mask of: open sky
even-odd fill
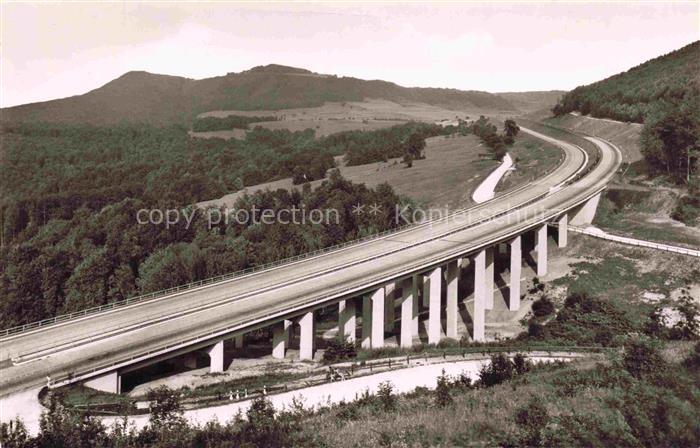
[[[499,3],[327,4],[319,3],[143,3],[125,2],[103,3],[2,3],[2,31],[0,104],[4,107],[86,93],[133,69],[202,79],[272,63],[303,67],[316,72],[385,80],[408,86],[428,86],[490,91],[565,90],[609,76],[700,39],[700,2],[679,3]]]

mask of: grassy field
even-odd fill
[[[514,160],[514,170],[507,172],[497,186],[496,191],[506,191],[518,185],[540,178],[555,169],[561,161],[562,153],[560,149],[555,146],[524,133],[520,133],[517,138],[517,142],[508,151],[511,156]]]
[[[397,158],[384,163],[376,163],[357,166],[340,166],[341,175],[354,183],[363,183],[369,187],[374,187],[383,182],[389,183],[398,194],[409,196],[420,204],[455,207],[471,204],[471,192],[488,174],[499,163],[481,154],[487,152],[481,147],[478,138],[473,136],[451,138],[437,137],[428,139],[424,159],[415,161],[412,168],[406,168]],[[236,199],[244,194],[267,189],[290,189],[294,187],[290,178],[257,185],[215,200],[203,202],[198,205],[232,206]],[[311,181],[312,188],[318,186],[323,180]]]
[[[252,116],[277,116],[278,121],[263,122],[251,124],[250,127],[260,126],[270,129],[288,129],[294,131],[309,129],[315,129],[317,137],[350,130],[374,130],[389,127],[412,120],[431,122],[443,120],[453,120],[457,117],[465,118],[476,113],[475,111],[457,110],[452,110],[421,103],[400,104],[387,100],[367,100],[360,102],[328,102],[319,107],[301,108],[278,110],[239,111],[235,110],[219,111],[212,111],[200,114],[200,117],[212,116],[217,117],[224,117],[229,115]],[[202,138],[243,138],[245,134],[243,130],[232,131],[191,132],[191,135]]]

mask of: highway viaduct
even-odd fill
[[[299,358],[305,360],[314,358],[316,310],[332,305],[338,307],[339,332],[354,341],[358,312],[361,316],[361,345],[369,349],[384,346],[386,330],[398,323],[397,340],[401,347],[411,347],[418,335],[421,301],[427,312],[427,343],[437,343],[443,338],[456,338],[460,322],[458,284],[462,271],[469,270],[473,277],[474,300],[469,315],[472,340],[484,341],[485,311],[494,307],[494,260],[497,253],[508,254],[508,308],[515,311],[520,307],[524,235],[534,234],[536,272],[539,277],[547,273],[547,228],[556,223],[558,246],[567,246],[567,225],[585,225],[593,219],[600,195],[619,167],[621,156],[618,149],[601,139],[587,137],[598,150],[592,155],[575,145],[525,129],[529,133],[560,146],[564,155],[561,164],[550,174],[474,207],[457,211],[445,217],[335,250],[220,282],[185,289],[177,293],[92,314],[0,334],[0,406],[2,421],[13,418],[14,400],[35,397],[47,385],[52,388],[78,382],[109,392],[121,392],[121,374],[183,354],[186,361],[197,351],[209,354],[211,373],[224,371],[224,341],[242,344],[242,335],[259,328],[272,327],[272,356],[284,358],[293,326],[299,326]]]

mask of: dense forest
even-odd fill
[[[210,116],[193,119],[192,130],[196,132],[200,132],[226,130],[230,130],[235,128],[242,129],[248,129],[249,125],[257,122],[274,121],[278,120],[276,116],[251,116],[230,115],[223,117],[218,117]]]
[[[700,71],[700,40],[671,53],[646,62],[625,72],[586,86],[581,86],[566,94],[552,110],[556,116],[574,111],[600,118],[609,118],[617,120],[644,123],[640,146],[648,166],[653,174],[663,174],[677,184],[698,184],[693,174],[697,172],[700,148]],[[698,185],[690,185],[693,191],[697,191]]]
[[[700,40],[673,52],[648,61],[629,70],[589,85],[579,87],[565,94],[553,109],[554,115],[561,115],[573,111],[599,118],[609,118],[617,120],[643,123],[658,102],[675,104],[688,99],[689,95],[696,93],[700,80]]]
[[[183,218],[177,225],[138,225],[136,214],[141,209],[191,209],[191,204],[251,185],[292,175],[297,167],[324,175],[333,165],[334,150],[315,138],[313,130],[298,132],[257,128],[249,131],[245,140],[189,139],[185,128],[176,126],[158,128],[145,125],[102,127],[42,124],[5,128],[2,141],[3,162],[0,168],[0,187],[2,194],[2,248],[0,252],[0,327],[6,327],[121,299],[131,296],[261,264],[328,246],[393,227],[397,221],[391,213],[402,200],[386,184],[371,190],[344,180],[336,171],[316,190],[266,192],[243,197],[235,205],[234,209],[280,209],[288,207],[339,210],[339,224],[265,225],[258,223],[218,225],[210,229],[204,213],[196,213],[188,226]],[[369,217],[356,217],[349,212],[357,203],[382,203],[385,214]]]
[[[402,157],[417,145],[409,140],[414,136],[421,140],[430,137],[452,133],[453,129],[444,128],[438,125],[418,122],[407,123],[373,131],[346,131],[330,135],[321,139],[321,144],[335,154],[345,153],[345,161],[348,166],[360,165],[380,161],[386,161],[391,158]]]

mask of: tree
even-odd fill
[[[450,391],[450,378],[446,374],[443,368],[441,375],[437,379],[437,386],[435,392],[435,404],[439,407],[444,407],[452,403],[453,400]]]
[[[413,158],[415,160],[424,158],[423,151],[426,145],[425,138],[418,132],[413,132],[409,137],[406,146],[405,150],[405,154],[411,155]]]
[[[488,387],[499,384],[512,378],[514,374],[514,367],[513,365],[506,355],[503,354],[491,355],[491,360],[489,364],[482,366],[479,372],[480,382],[483,386]]]
[[[147,394],[147,399],[150,403],[150,414],[149,421],[151,426],[158,430],[169,430],[184,424],[183,412],[179,394],[165,385],[149,390]]]
[[[645,158],[651,167],[656,171],[665,170],[668,176],[676,182],[689,184],[698,160],[698,152],[700,148],[700,97],[693,95],[688,99],[679,103],[664,102],[656,104],[654,108],[646,118],[644,127],[640,136],[640,145]]]
[[[504,123],[504,140],[506,144],[510,145],[514,143],[514,140],[518,133],[520,129],[519,127],[513,119],[507,119]]]
[[[680,318],[674,326],[672,330],[671,336],[677,339],[691,340],[696,339],[700,336],[700,308],[693,298],[689,295],[688,291],[684,289],[681,296],[678,300],[676,307],[680,315]]]

